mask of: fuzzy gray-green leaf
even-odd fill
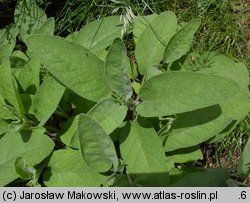
[[[18,157],[15,161],[14,166],[15,164],[15,170],[18,175],[23,179],[26,180],[35,179],[36,173],[36,169],[34,167],[27,165],[27,164],[24,158],[20,157]]]
[[[82,46],[76,44],[59,37],[43,35],[35,35],[27,39],[27,44],[30,52],[44,64],[51,74],[67,87],[82,97],[92,101],[98,101],[106,97],[111,94],[111,92],[108,87],[105,80],[104,71],[104,63],[87,49]]]
[[[65,90],[65,87],[61,85],[58,81],[50,75],[48,73],[45,78],[43,82],[37,91],[37,92],[33,100],[32,106],[31,109],[32,112],[40,122],[39,126],[43,126],[50,117],[55,111],[62,97]]]
[[[228,170],[221,168],[217,168],[219,169],[212,169],[206,170],[199,172],[190,173],[185,176],[182,179],[171,185],[169,186],[174,187],[214,187],[225,186],[225,183],[228,178],[230,178],[230,174]]]
[[[31,59],[31,60],[27,62],[21,70],[19,74],[17,79],[23,91],[24,92],[28,94],[32,94],[34,95],[38,89],[40,84],[40,62],[36,59]]]
[[[240,160],[238,166],[238,171],[239,175],[245,178],[248,177],[250,177],[250,140],[248,137],[248,140],[245,146],[242,154],[241,155]]]
[[[20,97],[19,94],[16,81],[12,74],[10,64],[10,62],[8,58],[5,58],[0,66],[0,93],[2,96],[2,98],[15,108],[17,110],[21,113],[24,113],[24,108]]]
[[[93,53],[102,59],[105,59],[106,53],[108,52],[104,49],[106,49],[110,46],[115,38],[120,37],[121,37],[121,33],[123,26],[121,22],[120,21],[120,17],[118,16],[109,16],[89,23],[80,30],[74,38],[73,42],[85,47],[91,51]]]
[[[167,72],[156,76],[146,81],[140,89],[139,96],[142,101],[142,103],[137,106],[137,110],[139,114],[145,117],[149,117],[169,115],[187,112],[213,105],[218,104],[218,103],[230,98],[236,94],[239,90],[239,86],[231,80],[217,76],[211,75],[206,75],[197,73],[189,72],[173,72],[169,73]]]
[[[186,148],[174,151],[166,154],[166,160],[169,167],[170,168],[174,168],[174,164],[179,163],[183,163],[196,161],[203,158],[203,155],[200,148],[197,146],[194,147]]]
[[[135,53],[138,65],[139,71],[141,74],[145,74],[146,69],[152,65],[155,64],[159,64],[160,62],[163,58],[165,47],[168,43],[170,39],[174,34],[176,32],[177,26],[177,21],[176,17],[174,13],[170,11],[167,11],[162,13],[155,18],[147,27],[143,32],[140,37],[136,46],[136,48]]]
[[[105,172],[109,170],[113,167],[117,167],[118,165],[118,160],[113,142],[109,136],[96,121],[86,115],[80,115],[79,119],[78,128],[78,132],[80,141],[80,145],[82,156],[84,160],[89,166],[91,168],[99,172]]]
[[[87,114],[90,118],[94,119],[103,129],[107,134],[109,134],[115,130],[122,122],[125,118],[127,113],[127,106],[116,103],[111,99],[105,99],[96,104]]]
[[[8,131],[9,122],[6,121],[0,118],[0,136]]]
[[[0,155],[1,153],[0,160],[0,186],[4,186],[19,177],[15,170],[14,164],[17,158],[21,156],[25,159],[27,164],[31,166],[38,164],[51,153],[54,147],[54,142],[46,135],[45,135],[41,129],[34,129],[34,130],[18,132],[13,134],[6,134],[0,138]]]
[[[41,27],[37,30],[35,34],[40,34],[49,35],[53,35],[55,30],[55,21],[53,17],[48,19],[47,19]]]
[[[223,130],[232,120],[226,117],[221,110],[219,105],[211,106],[193,111],[180,114],[176,114],[176,119],[174,120],[169,132],[167,129],[162,129],[160,135],[161,139],[164,140],[164,148],[166,152],[189,147],[195,146],[209,139],[217,134]]]
[[[50,160],[49,165],[43,176],[43,179],[46,186],[53,187],[82,187],[99,186],[105,181],[106,177],[100,174],[93,169],[88,166],[84,160],[82,160],[81,154],[78,150],[66,149],[58,150],[54,152]]]
[[[129,134],[123,134],[120,140],[120,147],[122,159],[123,159],[127,169],[127,174],[129,174],[133,181],[144,186],[166,186],[168,183],[168,174],[164,151],[161,142],[154,129],[150,128],[143,128],[137,122],[131,124],[131,128]]]
[[[111,90],[115,92],[117,95],[126,99],[126,101],[130,99],[133,93],[133,91],[131,87],[130,79],[128,73],[128,61],[126,48],[123,42],[120,38],[116,38],[113,42],[109,50],[108,54],[106,58],[105,70],[105,74],[107,83]]]
[[[43,24],[47,19],[46,13],[41,9],[38,6],[35,0],[19,0],[17,3],[15,10],[14,17],[15,23],[18,27],[22,36],[22,37],[26,37],[27,35],[34,34]]]
[[[138,16],[134,19],[133,26],[133,33],[135,44],[137,44],[139,39],[141,35],[148,26],[158,15],[159,14],[153,13],[155,14],[144,16]]]
[[[198,29],[201,23],[199,19],[196,19],[191,21],[182,27],[171,39],[167,45],[166,49],[165,50],[164,57],[163,61],[166,63],[169,63],[174,61],[178,59],[189,51],[193,38],[194,35]]]

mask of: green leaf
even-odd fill
[[[21,87],[23,92],[27,94],[35,94],[39,87],[40,83],[40,62],[36,59],[31,59],[31,60],[27,62],[21,70],[19,74],[17,79]]]
[[[69,115],[72,114],[72,109],[75,116],[81,113],[87,113],[96,103],[83,98],[67,88],[66,89],[62,99],[60,103],[60,106],[64,112],[69,113]]]
[[[230,174],[228,170],[221,168],[217,168],[219,169],[212,169],[201,172],[198,172],[187,174],[184,178],[169,186],[174,187],[215,187],[224,186],[227,179],[230,178]]]
[[[105,53],[106,51],[105,49],[109,47],[112,43],[115,38],[120,37],[121,37],[121,33],[123,26],[120,21],[120,17],[118,16],[109,16],[89,23],[85,26],[84,26],[82,30],[78,32],[75,38],[74,42],[89,49],[91,52],[98,56],[103,58],[103,52]]]
[[[198,72],[200,73],[207,74],[211,74],[223,77],[228,78],[236,82],[241,88],[242,92],[248,92],[249,76],[247,67],[242,63],[236,63],[231,59],[228,57],[221,54],[217,54],[213,52],[212,52],[208,54],[206,53],[201,56],[199,60],[203,61],[205,57],[206,57],[206,60],[207,66],[203,65],[207,68],[203,68]],[[208,55],[208,56],[204,56],[204,55]]]
[[[177,115],[173,123],[169,132],[168,132],[167,128],[161,130],[160,135],[161,139],[164,140],[164,148],[166,152],[175,150],[183,148],[191,147],[199,144],[209,139],[217,134],[223,130],[232,120],[225,117],[222,113],[219,105],[211,106],[193,111],[180,114]]]
[[[127,111],[127,107],[123,105],[119,105],[118,103],[113,103],[115,102],[111,99],[105,99],[96,104],[87,114],[87,115],[98,123],[107,134],[109,134],[113,132],[117,127],[119,127],[122,122],[125,118]],[[79,116],[78,116],[70,118],[67,122],[63,123],[62,130],[58,136],[60,136],[61,140],[67,145],[74,148],[79,148],[80,144],[79,145],[78,130],[77,132]]]
[[[225,137],[229,135],[229,134],[238,124],[238,122],[237,121],[233,121],[228,125],[218,134],[207,141],[208,144],[218,143],[222,142]]]
[[[36,169],[34,167],[27,165],[27,164],[24,158],[20,157],[18,157],[15,161],[14,166],[15,164],[15,170],[18,175],[23,179],[25,180],[36,179]]]
[[[41,27],[37,30],[35,34],[51,35],[53,35],[55,30],[55,21],[53,17],[52,17],[48,19],[47,19]]]
[[[129,176],[125,174],[120,175],[120,173],[118,177],[114,176],[116,177],[111,177],[114,178],[108,181],[110,182],[106,183],[108,185],[106,186],[113,187],[135,187],[139,185],[137,185],[132,183]],[[104,186],[105,188],[105,185]]]
[[[39,126],[43,126],[50,117],[55,111],[62,97],[65,90],[65,87],[63,86],[55,79],[49,74],[47,74],[43,82],[39,88],[33,100],[33,101],[31,109],[32,112],[40,122]]]
[[[147,80],[151,78],[164,72],[163,70],[159,69],[160,68],[156,65],[151,65],[151,66],[147,68],[146,73],[146,79],[144,80]]]
[[[31,110],[32,104],[33,98],[34,100],[35,95],[29,94],[20,94],[20,97],[24,107],[25,111],[25,113],[29,113]]]
[[[41,9],[37,5],[35,0],[19,0],[16,5],[14,16],[15,23],[20,30],[22,37],[35,33],[43,24],[47,19],[46,13]]]
[[[66,37],[65,38],[65,39],[71,42],[75,42],[76,38],[78,35],[80,31],[76,31],[71,33]]]
[[[125,118],[127,113],[127,106],[121,105],[117,103],[116,103],[111,99],[105,99],[96,104],[87,114],[88,116],[94,120],[102,127],[104,131],[108,134],[112,133],[122,122]]]
[[[141,127],[146,128],[151,128],[155,129],[155,130],[157,133],[160,129],[160,121],[158,117],[141,117],[139,114],[137,117],[137,121]]]
[[[26,62],[30,61],[29,60],[29,57],[23,52],[19,50],[15,50],[12,54],[11,57],[16,57],[21,59]]]
[[[80,148],[80,144],[79,140],[78,131],[79,115],[77,115],[77,116],[69,118],[62,126],[62,130],[58,134],[57,136],[62,140],[64,144],[73,148],[78,149]]]
[[[239,162],[237,171],[240,176],[244,178],[249,177],[250,177],[250,140],[248,137],[248,140],[245,146],[242,154],[241,155]]]
[[[189,50],[193,39],[194,34],[195,34],[199,27],[201,22],[200,19],[194,19],[182,27],[171,39],[167,45],[164,55],[164,59],[163,59],[165,63],[169,63],[174,61],[178,59],[182,56],[186,54]]]
[[[154,14],[145,16],[138,16],[134,19],[133,28],[133,33],[135,44],[137,44],[139,39],[140,39],[141,35],[148,26],[151,25],[152,21],[159,15],[155,13]]]
[[[106,80],[108,85],[111,89],[113,91],[119,96],[125,98],[127,102],[131,97],[133,93],[128,73],[128,66],[127,68],[128,62],[127,53],[126,48],[123,42],[120,38],[116,38],[113,42],[109,50],[108,54],[106,58],[105,71]]]
[[[11,72],[10,63],[9,59],[5,58],[0,66],[0,92],[2,96],[2,98],[22,113],[24,113],[24,108],[20,98],[19,94],[17,90],[17,85],[15,80]]]
[[[4,29],[1,29],[0,32],[0,63],[5,57],[9,57],[12,53],[16,43],[16,38],[18,34],[18,31],[15,25],[12,25]]]
[[[237,94],[227,100],[220,102],[220,105],[223,113],[227,118],[235,120],[240,120],[247,116],[250,111],[250,103],[249,96],[239,91]]]
[[[169,41],[176,31],[177,27],[177,21],[176,17],[174,13],[170,11],[166,11],[157,16],[147,27],[141,35],[136,46],[136,48],[135,53],[139,69],[140,74],[145,74],[146,69],[152,65],[155,64],[159,64],[163,57],[164,52],[165,48]]]
[[[14,163],[18,157],[23,157],[26,161],[27,165],[32,166],[38,164],[51,153],[54,147],[53,141],[40,130],[42,129],[35,129],[31,131],[23,131],[20,133],[18,132],[14,134],[6,134],[0,138],[0,155],[1,153],[0,160],[0,186],[3,186],[18,178],[18,174],[15,171]]]
[[[176,114],[194,110],[213,105],[217,104],[235,95],[239,90],[239,86],[234,82],[228,79],[217,76],[211,75],[206,75],[197,73],[189,72],[172,72],[168,73],[164,73],[156,76],[146,81],[139,91],[139,96],[142,101],[142,103],[137,106],[137,110],[139,114],[145,117],[150,117],[168,115]]]
[[[21,132],[26,126],[27,128],[27,123],[25,119],[26,118],[21,118],[23,119],[19,119],[15,121],[12,121],[9,126],[8,132],[9,134],[13,134],[17,132]]]
[[[51,158],[47,169],[45,172],[43,177],[45,185],[49,187],[82,187],[99,186],[103,183],[106,178],[105,176],[101,175],[94,170],[89,167],[82,158],[80,153],[78,150],[66,149],[58,150],[54,152]]]
[[[211,53],[208,58],[207,60],[209,64],[208,68],[204,68],[199,71],[199,73],[206,74],[211,74],[216,75],[227,78],[233,81],[239,85],[240,89],[240,91],[230,99],[220,102],[220,103],[223,113],[226,116],[231,119],[238,120],[242,119],[247,115],[250,110],[249,92],[248,88],[249,80],[249,75],[247,67],[242,63],[236,63],[231,59],[223,55]]]
[[[96,121],[86,115],[81,114],[79,118],[78,129],[81,150],[83,159],[84,159],[89,166],[99,172],[105,172],[109,170],[113,167],[116,168],[118,165],[118,160],[113,142],[109,136]]]
[[[37,35],[28,38],[27,42],[29,49],[36,57],[40,59],[41,63],[44,64],[51,74],[66,86],[73,91],[79,95],[89,100],[94,101],[98,101],[107,96],[111,93],[107,86],[105,81],[104,70],[104,63],[90,52],[90,51],[83,47],[74,43],[72,43],[62,38],[53,36]],[[37,47],[41,47],[38,50]]]
[[[141,127],[138,123],[131,123],[131,129],[128,135],[123,134],[120,140],[120,144],[121,156],[124,161],[127,170],[127,174],[131,177],[133,181],[141,185],[146,186],[166,186],[168,183],[168,177],[167,166],[164,151],[161,142],[154,129],[150,128],[145,128]]]
[[[215,52],[206,52],[202,54],[196,54],[196,62],[193,64],[191,64],[186,60],[183,65],[183,68],[187,70],[199,70],[198,73],[216,75],[222,77],[227,78],[233,81],[239,85],[240,89],[237,94],[230,98],[224,101],[220,102],[220,105],[222,109],[222,114],[223,114],[230,119],[239,120],[243,119],[247,114],[250,110],[249,93],[248,87],[249,81],[249,76],[247,67],[242,63],[236,63],[230,58]]]
[[[19,50],[14,50],[16,51],[13,51],[12,55],[10,56],[15,57],[22,59],[27,62],[28,60],[29,62],[29,58],[26,54]]]
[[[8,105],[6,105],[4,100],[1,94],[0,95],[0,118],[5,119],[13,119],[13,120],[15,119],[15,115],[8,109]]]
[[[19,74],[24,66],[27,62],[27,61],[22,58],[16,57],[14,56],[10,56],[9,58],[11,67],[11,71],[13,75],[15,78],[16,79],[19,75]]]
[[[174,164],[177,163],[183,163],[196,161],[203,158],[203,155],[199,147],[195,146],[195,147],[186,148],[174,151],[166,154],[166,159],[167,163],[170,167],[168,168],[174,168]]]
[[[138,94],[140,90],[141,86],[141,84],[137,82],[136,83],[135,81],[131,83],[131,85],[136,94]]]
[[[9,124],[10,123],[0,118],[0,136],[8,131]]]
[[[114,143],[118,142],[120,138],[123,134],[128,134],[126,133],[130,131],[130,123],[126,121],[125,121],[123,122],[122,122],[120,126],[113,131],[110,135],[110,136]]]

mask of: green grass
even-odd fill
[[[96,0],[88,1],[68,0],[63,3],[61,1],[61,7],[56,14],[56,33],[64,36],[73,31],[79,30],[87,23],[102,17],[116,14],[120,15],[126,12],[125,5],[130,6],[135,14],[144,14],[159,13],[165,10],[172,10],[177,14],[179,21],[189,21],[194,18],[199,17],[202,19],[202,25],[194,41],[193,49],[202,51],[207,50],[216,50],[236,60],[241,60],[250,66],[250,61],[249,57],[250,51],[249,34],[245,24],[250,19],[250,15],[246,15],[247,7],[238,3],[240,2],[245,3],[246,0],[189,0],[185,1],[179,0],[136,0],[132,1],[124,0]],[[42,5],[46,8],[51,0],[44,0]]]
[[[130,1],[132,2],[124,0],[95,0],[89,1],[85,0],[81,1],[75,0],[67,0],[64,4],[59,10],[55,17],[56,21],[56,33],[61,35],[65,35],[69,33],[74,31],[79,30],[87,23],[94,20],[98,19],[102,17],[116,14],[119,15],[124,14],[126,6],[130,6],[135,14],[150,14],[156,12],[158,13],[167,10],[166,0],[149,0],[151,1],[146,0],[144,1],[140,0]],[[45,10],[50,7],[51,0],[45,0],[42,5]]]

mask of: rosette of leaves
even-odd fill
[[[249,81],[247,69],[243,63],[236,62],[223,55],[215,53],[189,53],[193,38],[200,25],[200,19],[195,19],[186,23],[178,24],[175,13],[168,11],[150,16],[140,16],[134,19],[132,33],[134,37],[135,47],[133,62],[129,56],[122,34],[122,26],[119,16],[110,16],[88,23],[83,29],[64,38],[54,35],[53,19],[42,17],[43,12],[31,1],[18,1],[16,15],[20,20],[16,20],[17,35],[27,46],[27,51],[13,50],[12,42],[7,40],[5,34],[6,30],[2,30],[0,51],[5,46],[9,47],[8,52],[1,54],[0,79],[0,134],[0,185],[4,186],[14,181],[29,181],[29,185],[43,184],[47,186],[225,186],[230,174],[225,168],[213,169],[198,168],[185,163],[193,162],[203,158],[199,145],[205,142],[216,142],[225,137],[232,130],[234,125],[247,115],[250,108],[248,87]],[[21,8],[24,3],[39,10],[39,21],[28,31],[25,19],[32,19],[37,12],[27,14]],[[249,175],[249,151],[247,146],[238,171],[245,177]]]

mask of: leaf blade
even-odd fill
[[[125,165],[127,165],[127,172],[133,180],[139,179],[138,183],[147,186],[163,186],[168,184],[168,177],[167,166],[163,149],[161,142],[153,129],[141,127],[138,123],[132,123],[130,132],[128,134],[124,134],[120,140],[120,147],[122,159],[124,160]],[[157,157],[157,159],[154,158]]]
[[[90,51],[83,47],[59,37],[43,35],[34,35],[26,40],[29,50],[34,54],[36,58],[40,59],[41,63],[44,64],[51,74],[66,86],[73,91],[79,95],[89,100],[94,101],[98,101],[106,97],[111,93],[106,84],[104,74],[104,63],[90,52]],[[43,43],[45,40],[47,43]],[[37,49],[38,46],[41,49]]]
[[[105,172],[109,170],[113,167],[117,167],[118,165],[118,159],[117,157],[115,148],[113,143],[111,139],[97,122],[87,116],[82,114],[79,118],[78,128],[78,132],[80,141],[80,147],[83,159],[84,159],[89,166],[97,171],[101,172]]]
[[[24,109],[19,93],[17,89],[17,84],[15,79],[12,74],[11,70],[10,63],[9,59],[5,58],[0,66],[0,81],[1,79],[0,88],[0,92],[2,96],[2,98],[18,110],[19,110],[20,113],[24,113]]]
[[[185,25],[172,37],[167,46],[164,53],[164,57],[163,61],[166,63],[169,63],[174,61],[178,59],[189,51],[191,43],[193,39],[194,34],[195,34],[199,27],[201,22],[200,19],[195,19],[189,22]]]
[[[212,169],[204,171],[191,173],[184,176],[184,178],[171,185],[171,187],[215,187],[224,186],[227,179],[230,178],[230,174],[227,170],[222,168],[217,168],[219,169]]]
[[[118,105],[120,104],[116,103],[111,99],[104,99],[95,105],[87,114],[90,118],[94,119],[103,129],[107,134],[109,134],[113,132],[122,122],[124,120],[127,113],[127,107],[123,105]]]
[[[62,97],[65,90],[65,87],[63,86],[59,83],[49,74],[48,73],[45,77],[44,81],[40,87],[39,87],[37,92],[34,98],[32,103],[31,110],[39,121],[40,121],[39,126],[43,126],[54,112],[56,109]]]
[[[89,23],[80,30],[75,37],[71,38],[76,43],[87,48],[88,49],[97,56],[102,59],[106,59],[105,58],[107,51],[104,49],[106,49],[110,46],[115,38],[120,37],[121,37],[121,33],[123,26],[120,21],[120,17],[118,16],[109,16]]]
[[[25,38],[28,35],[35,33],[43,24],[47,19],[46,13],[40,8],[38,6],[35,0],[24,0],[26,1],[19,0],[17,3],[14,14],[14,17],[15,23],[20,30],[21,36]]]
[[[109,87],[121,97],[125,98],[127,102],[131,97],[133,93],[133,92],[128,74],[128,70],[127,66],[128,62],[127,55],[127,51],[125,46],[120,38],[116,38],[113,42],[110,48],[106,58],[105,69],[105,74],[107,83]]]
[[[231,119],[227,118],[223,113],[219,105],[211,106],[193,111],[180,114],[176,114],[176,118],[171,126],[170,131],[162,129],[160,133],[160,136],[164,142],[164,149],[166,152],[175,150],[183,148],[192,147],[198,145],[214,136],[223,130],[231,121]]]
[[[49,163],[49,168],[45,172],[43,178],[46,186],[53,187],[82,187],[99,186],[103,183],[106,178],[89,167],[84,160],[82,160],[80,152],[75,150],[68,149],[59,150],[54,152]]]
[[[169,41],[176,31],[177,25],[177,21],[176,17],[174,13],[170,11],[167,11],[162,13],[156,17],[155,18],[147,27],[143,32],[141,35],[136,47],[135,53],[139,69],[140,74],[145,74],[146,69],[152,65],[155,64],[159,64],[163,57],[164,52],[166,44],[168,44]]]
[[[54,142],[44,134],[41,131],[41,129],[30,131],[24,131],[21,133],[18,132],[14,134],[6,134],[0,138],[0,154],[1,152],[0,161],[0,185],[3,186],[9,183],[18,177],[15,171],[14,163],[16,159],[21,156],[25,159],[28,165],[33,166],[39,163],[46,157],[51,153],[54,147]]]
[[[167,72],[156,76],[146,81],[141,88],[139,94],[140,99],[142,99],[142,103],[137,106],[137,112],[141,115],[145,117],[151,117],[169,115],[190,111],[209,106],[214,105],[233,96],[238,92],[239,88],[237,84],[230,80],[216,76],[212,75],[206,75],[190,72]]]

